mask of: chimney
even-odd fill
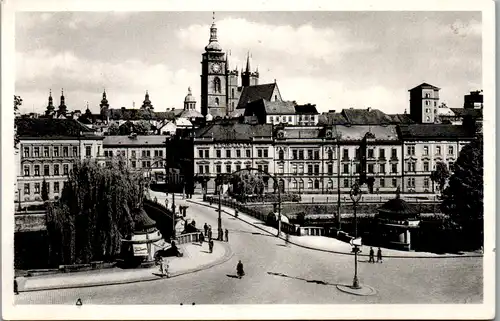
[[[371,107],[367,107],[367,111],[370,112],[371,111]]]

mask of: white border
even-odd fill
[[[330,319],[334,318],[351,319],[393,319],[477,319],[494,318],[495,268],[495,133],[495,14],[493,1],[414,1],[410,2],[396,1],[359,1],[340,4],[325,0],[311,2],[305,1],[241,1],[196,1],[176,0],[163,3],[156,1],[111,1],[5,0],[1,3],[2,39],[2,101],[4,108],[2,112],[2,222],[2,310],[4,319],[128,319],[213,319]],[[13,306],[14,297],[12,293],[13,259],[14,205],[13,201],[15,193],[11,187],[16,178],[13,170],[13,115],[12,108],[15,82],[14,27],[14,11],[64,11],[76,11],[342,11],[482,11],[483,41],[483,83],[485,108],[484,129],[485,238],[484,271],[484,304],[464,305],[360,305],[253,305],[161,306],[71,306],[45,305]]]

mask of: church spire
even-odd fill
[[[55,108],[53,105],[53,99],[51,95],[51,89],[49,89],[48,105],[47,106],[45,113],[46,116],[52,116],[54,112]]]
[[[61,94],[60,103],[58,111],[59,116],[60,115],[66,115],[67,109],[66,105],[65,104],[65,99],[63,89],[61,89]]]
[[[251,71],[250,64],[250,55],[248,51],[247,53],[247,57],[246,70],[244,71],[249,72]]]
[[[149,95],[148,90],[146,90],[145,99],[143,102],[143,106],[142,104],[141,109],[153,109],[153,107],[149,98]]]
[[[205,48],[206,51],[218,51],[218,52],[222,51],[222,48],[218,42],[217,35],[217,28],[215,22],[215,12],[213,12],[213,18],[212,16],[213,21],[211,26],[210,29],[210,36],[209,43]]]

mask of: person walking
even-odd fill
[[[204,225],[204,228],[205,236],[208,236],[208,226],[206,222]]]
[[[209,250],[211,254],[213,251],[214,244],[213,240],[210,240],[209,243]]]
[[[208,231],[208,236],[209,240],[212,240],[212,230],[210,225],[209,224]]]
[[[369,263],[375,263],[374,258],[374,252],[373,247],[370,247],[369,258]]]
[[[225,230],[225,241],[228,242],[228,236],[229,232],[227,228]]]
[[[17,277],[14,277],[14,294],[17,295],[19,294],[18,287]]]
[[[382,256],[382,252],[380,247],[379,246],[377,253],[377,263],[383,263]]]
[[[204,239],[204,235],[203,232],[200,232],[199,239],[201,246],[203,246]]]
[[[235,209],[235,216],[237,219],[238,215],[238,211],[239,210]]]

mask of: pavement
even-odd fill
[[[288,235],[282,232],[280,238],[288,243],[308,249],[340,254],[351,255],[352,246],[348,243],[332,238],[321,236],[302,236]],[[394,249],[381,248],[384,258],[449,258],[472,257],[482,257],[482,254],[474,252],[464,252],[460,254],[456,254],[448,253],[440,254],[428,252],[418,252],[394,250]],[[276,228],[268,226],[262,221],[252,216],[245,214],[240,211],[238,215],[238,219],[272,235],[277,235],[278,232]],[[218,210],[218,204],[210,205],[198,198],[194,198],[186,201]],[[234,217],[235,210],[226,206],[220,206],[225,213]],[[369,256],[369,246],[361,246],[361,254],[358,253],[358,256]]]
[[[125,269],[116,268],[79,272],[54,274],[50,275],[25,277],[18,277],[19,292],[26,292],[88,287],[112,285],[151,281],[163,279],[159,272],[159,267],[155,267],[149,268]],[[222,242],[214,241],[214,246],[213,253],[209,253],[208,243],[197,243],[183,244],[179,245],[184,254],[184,257],[170,257],[166,258],[169,266],[169,278],[175,277],[204,270],[226,262],[232,257],[233,253],[228,243]]]

